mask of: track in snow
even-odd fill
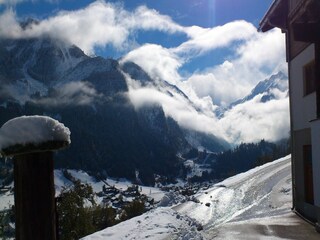
[[[238,221],[261,217],[274,216],[285,213],[290,211],[291,203],[291,171],[290,156],[286,157],[265,165],[227,179],[217,184],[213,187],[207,190],[198,193],[196,197],[201,203],[187,202],[177,206],[174,209],[179,212],[195,219],[203,224],[205,230],[207,230],[227,222]]]

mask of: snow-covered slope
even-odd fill
[[[186,216],[181,215],[177,212],[172,209],[168,208],[158,208],[150,211],[140,216],[131,219],[109,228],[88,236],[81,240],[102,239],[114,240],[137,239],[150,239],[154,240],[169,239],[191,239],[198,240],[203,239],[201,235],[197,230],[197,223],[192,219]]]
[[[290,158],[289,156],[259,167],[227,179],[213,186],[212,188],[200,192],[195,196],[201,203],[187,202],[176,207],[175,210],[196,219],[204,225],[206,229],[214,227],[229,221],[236,221],[253,218],[275,215],[290,209],[291,201],[291,169]]]
[[[178,205],[173,208],[158,208],[142,215],[86,237],[85,240],[96,239],[185,239],[212,239],[218,236],[218,230],[228,224],[235,224],[239,222],[265,221],[266,218],[271,225],[273,221],[279,221],[279,216],[286,216],[290,213],[291,201],[291,171],[290,156],[286,157],[251,170],[245,173],[240,174],[214,185],[212,188],[200,191],[194,196],[200,201],[191,201]],[[195,226],[200,222],[204,226],[204,231],[198,231]],[[254,239],[261,239],[257,234]],[[226,239],[237,239],[233,237]],[[274,237],[273,239],[281,239]]]

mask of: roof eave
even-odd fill
[[[287,2],[283,0],[275,0],[270,7],[264,16],[259,25],[259,31],[264,32],[268,31],[276,27],[281,28],[279,29],[285,30],[286,28],[286,18],[288,9],[287,8]]]

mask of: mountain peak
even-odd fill
[[[36,81],[47,85],[57,81],[71,68],[75,67],[80,62],[88,58],[83,52],[82,50],[73,45],[66,44],[47,37],[40,38],[36,38],[13,40],[0,40],[1,45],[0,50],[3,54],[1,54],[0,61],[4,63],[4,67],[0,71],[1,76],[3,76],[2,83],[6,81],[7,78],[11,85],[13,80],[30,81]]]
[[[121,68],[125,73],[129,74],[132,79],[137,80],[141,82],[141,84],[145,84],[153,81],[152,80],[150,77],[140,66],[133,62],[129,61],[122,62],[120,61]]]
[[[229,108],[231,108],[241,103],[248,101],[252,99],[259,94],[270,94],[271,89],[277,89],[283,92],[288,90],[288,79],[286,75],[281,71],[277,73],[272,75],[268,78],[264,80],[259,82],[252,90],[250,94],[243,98],[233,103],[231,103]],[[271,97],[270,100],[272,99]]]
[[[221,118],[222,117],[223,117],[225,111],[229,110],[238,105],[246,102],[251,100],[258,95],[261,94],[262,96],[260,101],[262,102],[266,102],[271,100],[275,98],[274,94],[273,94],[272,90],[276,89],[282,92],[284,92],[288,91],[288,77],[284,72],[280,71],[274,74],[273,74],[268,78],[259,82],[251,91],[247,96],[232,103],[227,107],[225,108],[220,107],[215,111],[217,116]]]

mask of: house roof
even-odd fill
[[[263,18],[260,23],[259,31],[265,32],[274,28],[275,27],[277,27],[283,30],[285,30],[286,29],[288,12],[288,1],[286,0],[274,0],[272,4]]]
[[[295,24],[311,24],[315,25],[314,30],[319,28],[320,17],[319,13],[320,7],[320,0],[302,0],[296,1],[296,4],[290,8],[290,14],[289,11],[289,0],[274,0],[270,7],[263,18],[260,23],[259,31],[265,32],[276,27],[286,31],[287,27],[288,21]]]

